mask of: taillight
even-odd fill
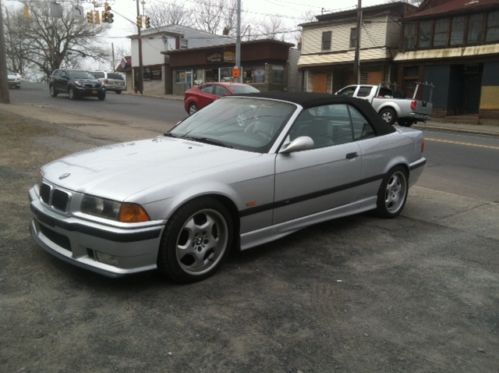
[[[422,154],[425,150],[425,142],[423,138],[421,142],[421,146],[420,148]]]
[[[410,106],[411,110],[414,110],[412,111],[416,110],[417,105],[417,101],[416,100],[412,100]]]

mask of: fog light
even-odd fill
[[[115,266],[118,266],[119,262],[118,258],[115,256],[108,254],[96,251],[96,250],[87,249],[88,252],[92,252],[93,256],[91,258],[102,263]]]

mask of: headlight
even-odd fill
[[[132,203],[122,203],[107,199],[87,195],[83,197],[81,205],[81,212],[91,215],[127,223],[132,223],[149,221],[150,219],[147,213],[142,206]]]
[[[77,80],[78,81],[74,81],[74,84],[77,86],[82,86],[82,83],[81,82]]]

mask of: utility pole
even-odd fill
[[[356,35],[357,39],[355,52],[354,67],[354,80],[356,84],[360,84],[360,52],[361,36],[362,14],[362,1],[358,0],[357,11],[357,20]]]
[[[114,72],[116,68],[115,61],[115,56],[114,43],[111,43],[112,51],[112,71]]]
[[[237,0],[237,24],[236,29],[237,27],[236,33],[237,31],[236,48],[236,59],[235,64],[237,68],[241,71],[241,0]],[[237,79],[237,81],[241,82],[241,78],[240,75]]]
[[[138,87],[134,87],[136,91],[140,91],[141,94],[143,94],[143,69],[142,48],[141,29],[141,25],[137,24],[138,38],[138,43],[139,65],[139,74],[137,82],[138,82]],[[141,16],[140,11],[139,0],[136,0],[137,15],[137,19]]]
[[[0,1],[0,103],[10,103],[10,99],[9,95],[8,84],[7,68],[6,63],[6,53],[4,33],[2,5]]]

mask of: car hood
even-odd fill
[[[110,145],[73,154],[49,163],[42,168],[42,174],[45,179],[61,187],[71,190],[116,200],[124,201],[133,195],[151,188],[175,183],[185,178],[192,178],[195,173],[201,175],[224,166],[232,164],[236,167],[238,163],[251,158],[258,157],[260,154],[169,137],[159,137],[151,139]]]

